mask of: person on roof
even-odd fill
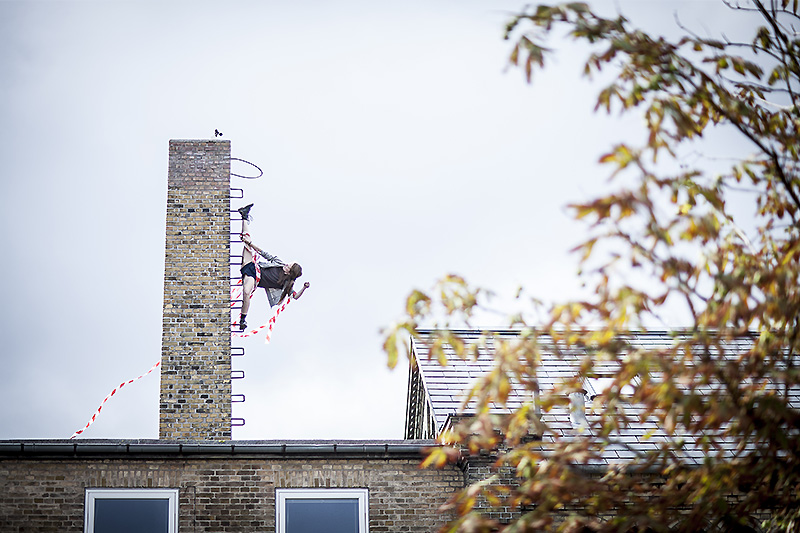
[[[242,256],[242,265],[240,269],[242,279],[243,299],[239,323],[239,328],[241,332],[247,327],[246,316],[249,310],[251,297],[258,286],[264,288],[271,307],[280,304],[287,296],[298,299],[309,286],[310,282],[305,282],[299,292],[293,292],[294,281],[302,275],[302,268],[297,262],[285,263],[277,257],[266,252],[252,242],[249,232],[250,210],[254,204],[250,204],[237,210],[242,218],[242,226],[241,239],[244,244]],[[259,255],[265,261],[259,261],[256,269],[256,260]]]

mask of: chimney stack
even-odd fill
[[[159,426],[159,438],[169,440],[205,441],[231,440],[230,283],[230,141],[214,140],[170,140],[169,157],[161,371]]]

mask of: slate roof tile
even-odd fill
[[[412,343],[412,357],[415,363],[409,381],[409,400],[407,408],[406,438],[435,438],[437,434],[422,434],[421,429],[426,426],[436,433],[440,432],[453,417],[470,413],[475,401],[462,408],[466,392],[483,376],[494,368],[493,352],[501,342],[517,340],[519,331],[496,331],[486,339],[486,347],[480,346],[476,360],[464,360],[459,358],[451,347],[445,346],[446,366],[440,366],[437,359],[428,357],[429,346],[426,342],[432,332],[423,332],[421,339]],[[653,417],[642,421],[643,407],[629,404],[624,408],[631,421],[630,425],[621,429],[612,437],[631,448],[616,445],[608,450],[606,461],[632,458],[637,451],[656,450],[670,438]],[[542,350],[537,376],[540,388],[546,391],[561,382],[574,376],[584,352],[575,349],[563,350],[560,356],[552,351]],[[556,407],[542,414],[542,420],[553,430],[563,436],[575,436],[576,432],[570,420],[568,409]],[[669,347],[673,341],[672,335],[665,332],[644,332],[631,335],[627,340],[634,347],[653,349]],[[498,413],[508,413],[532,399],[532,393],[515,382],[505,408],[494,404],[492,411]],[[687,461],[701,462],[706,455],[689,434],[675,434],[672,438],[686,440],[681,454]],[[612,376],[617,368],[617,363],[602,361],[595,368],[597,376]],[[705,395],[726,393],[721,387],[712,384],[694,388],[693,393]],[[481,331],[462,331],[457,334],[469,345],[474,345],[481,338]],[[747,338],[730,342],[726,348],[744,352],[751,344]],[[603,407],[591,401],[586,401],[586,416],[589,421],[597,418],[596,409]],[[792,408],[800,410],[800,388],[794,388],[789,395]],[[722,443],[722,450],[735,450],[738,444],[732,441]],[[777,385],[767,384],[765,390],[778,389]],[[755,449],[751,444],[744,449]],[[422,421],[428,416],[431,422]]]

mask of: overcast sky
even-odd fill
[[[595,163],[614,141],[632,137],[640,122],[592,115],[594,86],[580,76],[574,48],[559,42],[562,54],[528,87],[520,71],[505,69],[511,45],[501,39],[505,21],[524,2],[463,0],[357,1],[16,1],[0,0],[0,176],[2,339],[0,438],[65,438],[84,426],[111,388],[148,370],[160,358],[168,140],[212,138],[216,127],[232,142],[232,155],[258,164],[266,173],[261,180],[232,180],[255,205],[251,230],[255,243],[284,259],[301,263],[311,288],[279,318],[269,346],[260,336],[245,342],[246,356],[232,362],[247,378],[234,382],[234,393],[247,395],[246,404],[235,404],[233,416],[246,418],[246,426],[234,430],[234,439],[347,438],[403,438],[407,372],[404,362],[389,372],[379,331],[401,315],[406,294],[452,272],[499,292],[499,309],[520,284],[547,301],[577,295],[576,260],[566,252],[581,239],[585,228],[571,221],[564,206],[605,189],[607,171]],[[158,373],[125,387],[108,404],[84,438],[158,438]],[[729,15],[718,1],[641,1],[595,2],[608,14],[619,8],[649,28],[674,33],[676,9],[683,23],[702,31],[723,27]],[[263,324],[269,315],[262,291],[248,316],[251,325]],[[500,325],[488,315],[480,326]]]

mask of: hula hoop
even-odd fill
[[[239,158],[235,158],[231,157],[230,160],[233,161],[239,161],[252,166],[257,170],[258,170],[259,174],[255,176],[250,176],[242,175],[231,172],[230,175],[233,176],[246,179],[257,179],[263,176],[263,170],[255,164],[245,160]]]

